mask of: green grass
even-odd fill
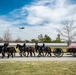
[[[52,51],[56,48],[60,48],[65,52],[66,52],[67,46],[51,46],[50,49],[51,47]]]
[[[17,61],[0,61],[0,75],[76,75],[76,61],[27,61],[23,62]]]

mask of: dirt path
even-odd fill
[[[0,61],[76,61],[76,57],[72,57],[72,55],[68,55],[64,54],[63,57],[55,57],[52,53],[52,56],[50,57],[20,57],[18,53],[16,53],[16,56],[12,58],[13,57],[8,58],[6,57],[2,58],[0,53]]]

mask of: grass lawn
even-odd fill
[[[24,61],[20,62],[22,61],[0,61],[0,75],[76,75],[76,61],[28,61],[22,62]]]
[[[51,47],[52,51],[56,48],[60,48],[65,52],[66,52],[67,46],[51,46],[50,49]]]

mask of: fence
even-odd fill
[[[45,43],[46,46],[67,46],[67,43]],[[23,43],[9,43],[10,46],[16,46],[18,44],[23,45]],[[34,43],[26,43],[27,46],[34,46],[36,44]],[[39,46],[40,44],[40,46],[44,44],[42,43],[38,43]],[[0,43],[0,45],[4,45],[4,43]]]

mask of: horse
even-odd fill
[[[4,43],[4,44],[1,49],[2,59],[4,57],[6,52],[7,52],[6,49],[8,45],[8,43]]]
[[[8,43],[4,43],[4,45],[1,45],[0,48],[0,53],[2,53],[2,49],[3,47],[7,47],[8,45]]]
[[[0,48],[0,54],[2,51],[2,47],[3,49],[4,45],[1,45]]]
[[[35,47],[35,51],[39,53],[38,54],[37,56],[44,56],[44,50],[42,46],[40,46],[36,45]]]
[[[33,54],[35,58],[35,49],[34,48],[30,46],[31,47],[28,47],[26,48],[27,52],[27,58],[29,55],[29,53],[32,58]]]
[[[43,56],[50,55],[51,57],[51,48],[47,46],[45,46],[44,42],[42,46],[38,46],[37,42],[35,45],[35,51],[38,52],[38,56]]]
[[[45,57],[47,55],[48,57],[49,55],[51,56],[51,48],[47,46],[47,47],[45,47],[44,52],[45,52]],[[47,54],[48,54],[48,55]]]
[[[16,49],[13,47],[7,47],[6,49],[8,57],[9,59],[10,56],[14,57],[16,52]]]
[[[35,52],[33,47],[29,46],[31,47],[26,47],[24,44],[23,46],[18,44],[17,43],[16,48],[18,48],[20,52],[20,54],[21,58],[23,54],[25,56],[28,57],[30,53],[30,56],[33,56],[33,53],[35,57]],[[27,52],[27,56],[26,55]]]
[[[5,47],[5,45],[2,49],[2,58],[5,57],[5,53],[7,53],[7,54],[8,59],[11,55],[12,57],[15,56],[16,51],[14,47],[7,47],[9,46]]]
[[[10,55],[11,56],[13,57],[13,53],[15,57],[15,53],[16,51],[14,47],[9,47],[9,44],[8,43],[4,43],[4,45],[2,46],[0,46],[0,51],[2,55],[2,58],[5,57],[5,53],[7,53],[7,54],[8,59]]]
[[[5,54],[3,50],[4,45],[1,45],[0,48],[0,52],[2,55],[2,59],[5,55]]]
[[[25,47],[19,44],[17,44],[16,47],[17,48],[19,49],[20,53],[19,53],[22,58],[23,55],[26,56],[25,52],[27,52],[24,50],[27,50],[23,48]]]

